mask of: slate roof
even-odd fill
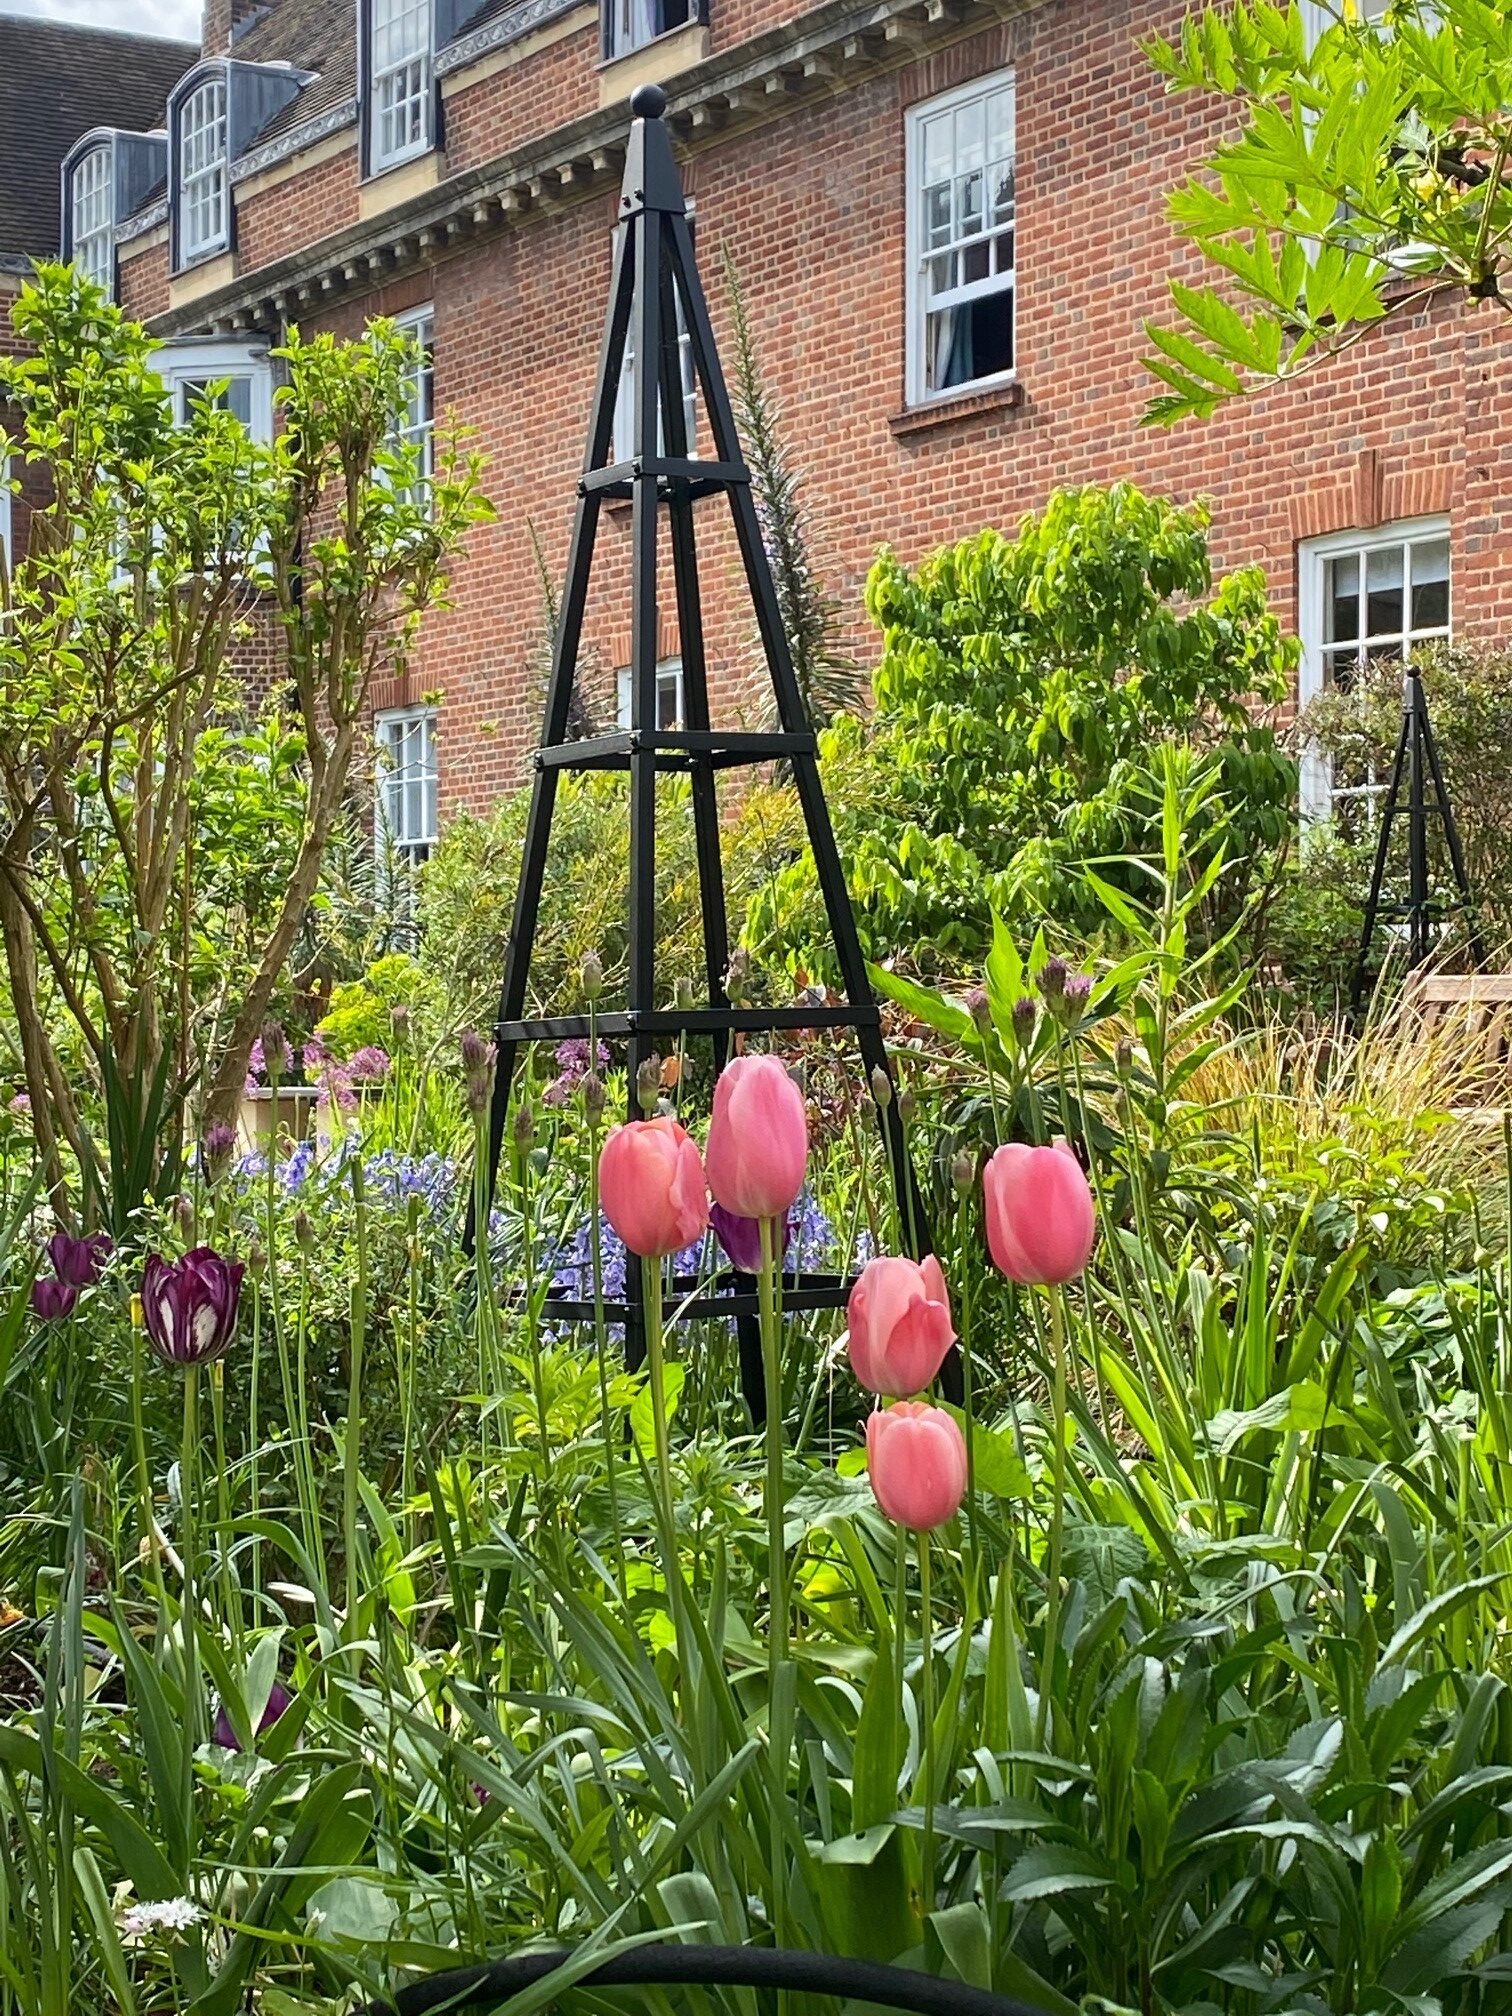
[[[233,41],[229,54],[233,59],[263,63],[283,61],[298,69],[318,73],[314,81],[258,132],[256,144],[260,146],[355,95],[357,80],[355,9],[350,0],[274,0],[274,4]]]
[[[60,246],[59,172],[64,155],[83,133],[100,124],[142,131],[162,127],[168,90],[200,55],[196,45],[45,20],[0,14],[0,257],[57,256]]]

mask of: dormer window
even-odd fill
[[[71,167],[69,183],[69,251],[75,268],[113,299],[115,275],[115,213],[113,147],[108,140],[91,148]]]
[[[432,0],[369,0],[370,54],[368,104],[369,171],[375,174],[427,151],[433,146],[434,53],[434,22]]]
[[[188,263],[225,249],[229,241],[229,181],[227,86],[223,72],[205,77],[184,100],[178,114],[178,192],[181,263]]]

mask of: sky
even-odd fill
[[[202,0],[0,0],[0,12],[173,37],[186,40],[198,40]]]

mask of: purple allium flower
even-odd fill
[[[150,1347],[164,1362],[184,1367],[212,1362],[225,1354],[234,1333],[244,1266],[202,1246],[173,1264],[156,1254],[147,1256],[142,1283],[143,1322]]]
[[[16,1093],[9,1103],[9,1111],[13,1114],[19,1116],[25,1116],[30,1114],[32,1110],[32,1102],[29,1094],[23,1090]]]
[[[387,1076],[391,1066],[390,1055],[377,1045],[369,1045],[361,1048],[353,1055],[346,1067],[352,1081],[359,1083],[381,1083]]]
[[[589,1045],[587,1039],[573,1037],[560,1044],[555,1053],[558,1074],[543,1094],[544,1103],[553,1107],[565,1107],[590,1071]],[[600,1071],[607,1069],[612,1059],[607,1045],[599,1040],[597,1047],[597,1064]]]
[[[260,1736],[275,1724],[293,1703],[293,1695],[279,1682],[275,1680],[254,1735]],[[212,1733],[212,1742],[225,1749],[239,1753],[242,1747],[236,1736],[233,1724],[225,1708],[222,1704],[218,1709]]]
[[[42,1277],[33,1282],[30,1294],[30,1307],[40,1320],[52,1322],[71,1314],[77,1302],[79,1290],[76,1286],[52,1277]]]
[[[106,1261],[114,1249],[110,1236],[101,1232],[81,1239],[59,1231],[50,1238],[47,1249],[52,1268],[60,1283],[78,1289],[91,1284],[99,1279]]]
[[[324,1041],[316,1034],[306,1041],[302,1051],[302,1062],[307,1075],[311,1077],[317,1076],[329,1059],[329,1053]]]

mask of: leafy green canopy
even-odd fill
[[[833,816],[868,952],[926,967],[979,960],[990,941],[992,912],[1016,921],[1039,914],[1075,929],[1096,928],[1101,908],[1078,872],[1084,862],[1150,852],[1159,809],[1143,781],[1157,746],[1178,739],[1213,748],[1221,763],[1221,797],[1233,810],[1237,851],[1251,861],[1286,838],[1296,777],[1267,713],[1285,694],[1296,648],[1268,609],[1261,571],[1242,569],[1213,586],[1204,507],[1183,508],[1123,485],[1060,491],[1011,538],[988,530],[909,569],[887,554],[872,568],[866,602],[885,639],[870,721],[842,716],[823,741]],[[807,854],[752,906],[750,934],[823,971],[825,930]]]
[[[1170,283],[1179,326],[1145,325],[1157,352],[1144,363],[1169,388],[1150,402],[1145,419],[1166,425],[1189,415],[1207,417],[1227,399],[1285,380],[1345,350],[1385,319],[1418,311],[1431,297],[1460,295],[1504,313],[1512,224],[1512,11],[1499,0],[1394,0],[1383,21],[1362,21],[1353,0],[1339,0],[1336,19],[1315,36],[1302,9],[1240,0],[1188,16],[1177,44],[1155,38],[1146,51],[1174,89],[1219,94],[1236,109],[1240,127],[1170,199],[1171,219],[1223,277],[1216,287]]]

